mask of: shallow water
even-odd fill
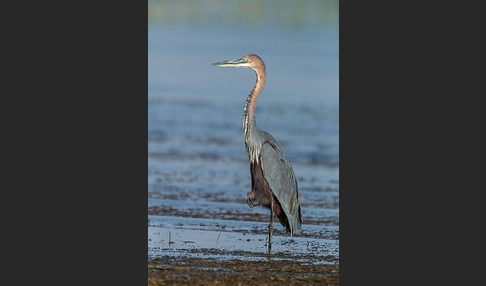
[[[148,259],[171,257],[201,257],[206,259],[258,261],[268,259],[267,250],[269,211],[261,207],[249,208],[246,202],[246,195],[251,189],[249,163],[245,148],[242,127],[243,109],[246,98],[255,83],[255,73],[247,69],[213,67],[210,63],[239,57],[248,53],[257,53],[264,59],[267,69],[267,81],[256,108],[256,121],[260,129],[267,131],[276,138],[292,165],[297,178],[301,200],[303,222],[301,230],[292,237],[284,232],[284,228],[277,221],[273,238],[272,253],[274,259],[295,260],[313,264],[339,264],[339,169],[338,40],[337,27],[286,31],[281,30],[202,27],[198,28],[149,26],[148,49]]]

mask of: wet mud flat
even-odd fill
[[[298,261],[288,260],[275,260],[271,258],[262,261],[232,260],[222,262],[214,259],[188,258],[175,258],[171,257],[149,261],[148,265],[149,277],[149,285],[179,285],[184,284],[191,285],[212,285],[216,284],[225,285],[248,285],[277,283],[283,285],[317,284],[322,285],[339,285],[339,270],[337,266],[333,265],[320,265],[304,264]]]
[[[267,253],[268,232],[266,223],[248,221],[218,220],[206,218],[168,217],[149,215],[149,252],[148,269],[149,285],[215,285],[235,285],[268,283],[269,284],[285,282],[285,285],[314,284],[339,285],[339,257],[338,230],[337,226],[308,226],[306,231],[292,237],[284,233],[283,228],[275,231],[271,254]]]
[[[215,285],[236,285],[265,283],[269,284],[285,282],[286,285],[314,284],[339,285],[339,268],[337,226],[308,226],[307,231],[292,237],[284,233],[283,228],[275,231],[271,255],[267,251],[268,233],[265,227],[266,223],[247,221],[219,220],[204,218],[176,217],[166,217],[149,215],[149,252],[148,269],[149,285]]]

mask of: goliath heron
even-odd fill
[[[250,207],[260,205],[270,209],[269,239],[268,244],[268,252],[271,253],[271,249],[273,230],[273,213],[275,213],[280,222],[291,235],[295,234],[299,229],[301,225],[301,216],[300,201],[296,178],[290,163],[286,157],[275,139],[269,133],[259,130],[256,125],[254,112],[257,99],[263,89],[266,78],[266,69],[263,61],[257,54],[249,54],[237,59],[214,63],[213,66],[230,67],[244,67],[249,68],[255,71],[257,78],[256,84],[250,93],[246,101],[243,118],[243,126],[246,149],[249,157],[252,186],[252,190],[247,195],[247,202]]]

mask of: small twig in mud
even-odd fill
[[[219,233],[216,241],[218,245],[218,241],[222,231],[221,229]]]
[[[169,230],[169,246],[175,242],[171,241],[171,233]]]
[[[333,248],[333,250],[332,248],[329,252],[331,255],[336,248],[336,244]]]

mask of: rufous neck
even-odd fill
[[[266,78],[264,70],[262,71],[255,70],[257,77],[256,83],[254,87],[250,93],[246,101],[245,105],[244,114],[243,127],[245,135],[246,135],[249,129],[247,128],[251,125],[256,125],[255,118],[255,108],[257,100],[262,91],[263,90]]]

